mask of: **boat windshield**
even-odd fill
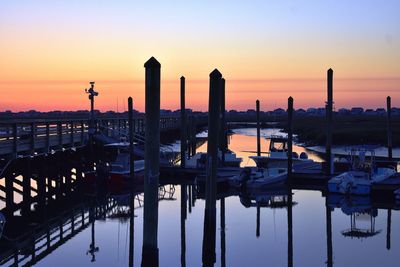
[[[287,142],[286,140],[278,139],[271,139],[270,144],[270,151],[272,152],[283,151],[287,151],[288,149]]]

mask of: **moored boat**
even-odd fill
[[[269,151],[263,153],[267,156],[250,156],[250,158],[255,161],[257,167],[264,168],[287,168],[288,152],[288,140],[286,137],[278,136],[272,136],[270,139]],[[312,160],[308,159],[308,155],[303,151],[299,156],[295,151],[292,155],[293,165],[295,165],[303,163],[312,162]]]
[[[238,175],[231,177],[229,181],[230,186],[237,188],[246,189],[263,189],[270,188],[275,186],[282,185],[286,181],[287,177],[287,169],[283,168],[251,168],[247,167]]]
[[[199,152],[189,159],[187,159],[185,164],[186,168],[205,168],[206,166],[207,157],[207,153],[203,152]],[[241,162],[242,162],[242,158],[238,158],[235,153],[231,152],[233,151],[228,150],[224,155],[224,163],[223,165],[226,167],[239,167]],[[222,165],[222,152],[218,150],[218,165]]]
[[[388,167],[377,167],[375,163],[374,154],[374,150],[369,150],[360,148],[362,149],[353,149],[350,155],[352,170],[343,173],[332,178],[328,182],[328,190],[332,193],[364,195],[368,195],[371,191],[372,184],[383,181],[396,173],[395,169]],[[369,152],[369,158],[366,157]]]

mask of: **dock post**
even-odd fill
[[[50,127],[49,122],[46,122],[46,146],[45,150],[47,153],[50,152]]]
[[[196,119],[196,117],[194,116],[192,116],[192,126],[191,130],[192,132],[191,143],[192,147],[191,152],[192,150],[192,155],[193,157],[196,153],[196,129],[197,127],[196,122],[197,124]]]
[[[145,70],[145,156],[144,207],[143,234],[142,262],[142,266],[159,266],[158,257],[157,231],[158,225],[158,197],[159,175],[160,143],[160,75],[161,65],[153,56],[144,64]]]
[[[288,101],[288,148],[288,177],[289,183],[291,180],[292,173],[293,167],[293,98],[289,96]]]
[[[204,266],[209,266],[215,263],[216,258],[215,251],[216,218],[216,196],[217,178],[218,156],[218,152],[219,126],[220,120],[219,116],[220,112],[220,90],[222,74],[216,69],[210,73],[209,104],[208,130],[208,134],[206,174],[206,188],[205,192],[206,200],[205,207],[204,228],[203,249],[202,253],[203,263]]]
[[[129,97],[128,100],[128,110],[129,130],[129,142],[130,162],[130,174],[131,184],[133,187],[134,179],[134,143],[133,138],[134,132],[133,109],[133,104],[132,97]]]
[[[334,171],[333,168],[333,159],[331,150],[332,148],[332,127],[333,99],[333,71],[334,70],[330,69],[327,72],[327,93],[326,114],[326,168],[327,166],[326,172],[328,175],[332,175]]]
[[[6,202],[6,206],[7,210],[12,211],[12,210],[14,206],[14,175],[11,173],[5,177],[5,184]],[[12,215],[12,212],[11,213]]]
[[[257,156],[261,156],[261,148],[260,131],[260,101],[258,100],[256,100],[256,111],[257,129]]]
[[[35,150],[35,142],[36,130],[36,126],[34,122],[31,122],[30,127],[30,151],[31,155],[33,155]]]
[[[32,167],[31,160],[29,157],[27,160],[26,158],[25,166],[23,171],[22,180],[22,188],[23,192],[22,193],[23,197],[22,214],[27,214],[30,212],[31,196],[31,187]]]
[[[181,113],[181,148],[180,146],[181,154],[181,168],[185,168],[186,159],[187,141],[187,121],[186,117],[185,100],[185,78],[183,75],[180,79],[180,93]]]
[[[387,96],[387,133],[388,157],[391,162],[392,159],[392,129],[391,110],[391,97],[389,96]]]
[[[18,132],[17,123],[13,123],[13,158],[17,158],[18,152]]]
[[[221,113],[220,132],[220,141],[219,148],[220,146],[222,165],[226,164],[225,163],[225,155],[227,148],[227,141],[226,143],[227,135],[226,123],[225,114],[225,79],[223,78],[222,77],[221,82],[220,95],[221,93],[220,100]]]

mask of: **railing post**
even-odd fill
[[[159,176],[160,137],[160,71],[161,65],[153,56],[145,64],[145,115],[146,119],[145,126],[145,158],[144,205],[143,234],[142,266],[158,266],[158,245],[157,241],[158,231],[158,198]]]
[[[17,158],[18,152],[18,132],[17,123],[13,123],[13,157],[16,158]]]
[[[48,152],[50,151],[50,127],[49,122],[46,122],[46,147],[45,151]]]
[[[81,132],[81,145],[83,145],[84,141],[84,129],[85,131],[84,121],[82,120],[80,124]]]
[[[30,127],[30,152],[33,156],[35,149],[35,123],[33,122],[31,122]]]
[[[74,145],[74,124],[72,120],[70,123],[71,130],[70,128],[70,139],[71,147],[75,146]]]
[[[62,137],[63,132],[62,128],[62,124],[59,120],[59,122],[57,122],[57,126],[58,140],[58,146],[60,150],[62,149],[63,145],[63,135]]]

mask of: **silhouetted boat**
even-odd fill
[[[264,168],[287,168],[288,152],[288,140],[286,137],[278,136],[272,136],[270,139],[269,151],[266,152],[267,156],[250,156],[249,158],[253,159],[256,163],[257,167]],[[299,155],[294,151],[292,155],[293,165],[296,165],[301,163],[305,163],[312,162],[308,157],[307,153],[303,152]]]
[[[199,152],[189,159],[186,160],[185,166],[188,168],[204,168],[206,167],[207,157],[207,153],[203,152]],[[228,150],[225,154],[225,159],[224,166],[229,167],[239,167],[241,162],[242,162],[242,158],[238,158],[234,152]],[[222,165],[222,152],[218,150],[218,159],[219,165]]]
[[[229,182],[230,186],[237,188],[248,189],[265,189],[282,184],[286,181],[287,177],[287,169],[281,168],[251,168],[247,167],[240,174],[229,178]]]
[[[117,150],[117,155],[114,161],[110,164],[102,164],[96,167],[96,171],[89,172],[85,173],[85,180],[87,184],[99,184],[103,185],[105,184],[108,189],[112,191],[117,191],[122,190],[133,184],[139,185],[143,185],[144,177],[144,167],[145,165],[144,160],[134,160],[134,181],[131,180],[130,169],[130,160],[129,145],[126,145],[126,143],[114,143],[110,144],[104,146],[108,148]]]

